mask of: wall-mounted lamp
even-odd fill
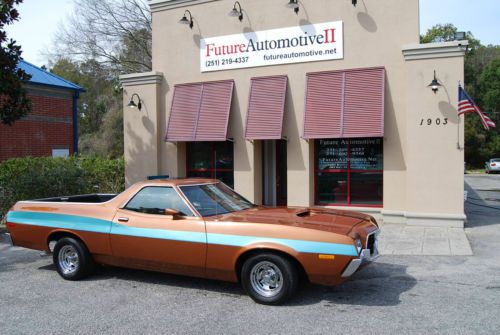
[[[192,29],[194,24],[193,23],[193,18],[191,12],[189,10],[185,10],[183,17],[179,20],[180,25],[181,24],[183,24],[190,25],[188,26]],[[190,16],[189,21],[186,15],[187,14]]]
[[[236,17],[241,21],[243,20],[243,15],[241,6],[239,2],[237,0],[234,4],[233,9],[229,12],[229,16]],[[237,8],[236,6],[238,6],[238,10]]]
[[[352,0],[352,4],[355,8],[357,4],[357,0]]]
[[[436,77],[436,72],[434,69],[434,77],[430,84],[427,86],[430,87],[435,94],[436,94],[439,89],[442,85],[439,83]]]
[[[136,93],[134,93],[131,97],[130,101],[127,106],[127,107],[134,108],[138,108],[139,112],[141,110],[142,106],[142,101],[138,94]],[[134,100],[134,97],[137,97],[137,104]]]
[[[299,9],[299,5],[298,0],[289,0],[289,2],[286,6],[289,8],[292,8],[297,15],[298,15]]]

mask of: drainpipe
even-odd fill
[[[74,155],[78,154],[78,112],[77,103],[80,93],[77,89],[73,96],[73,141]]]

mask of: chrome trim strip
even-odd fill
[[[358,258],[354,259],[353,258],[347,267],[344,271],[341,276],[344,278],[347,277],[349,277],[356,272],[356,271],[360,266],[362,264],[362,260]]]
[[[11,239],[11,234],[9,233],[5,233],[4,235],[4,239],[3,237],[4,241],[5,241],[11,245],[9,246],[14,246],[12,238]]]

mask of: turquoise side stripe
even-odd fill
[[[7,217],[7,221],[12,223],[33,225],[56,228],[70,229],[87,231],[101,233],[110,233],[111,225],[111,221],[104,220],[90,217],[62,214],[22,211],[13,211],[8,213]]]
[[[359,256],[354,245],[347,244],[343,244],[298,240],[275,238],[270,238],[251,236],[228,235],[224,234],[216,234],[210,233],[206,235],[208,244],[215,244],[241,247],[260,242],[269,242],[284,245],[293,249],[298,252],[309,253],[334,254],[340,255]]]
[[[197,243],[206,243],[206,234],[203,232],[180,231],[161,229],[139,228],[135,227],[131,227],[119,224],[113,223],[111,233],[115,235],[121,235],[151,238],[170,240],[190,242]]]
[[[73,215],[22,211],[8,212],[7,221],[12,223],[33,225],[56,228],[70,229],[118,235],[132,236],[189,242],[196,243],[204,243],[231,246],[242,247],[255,243],[266,242],[283,245],[302,253],[313,253],[332,254],[354,256],[358,256],[355,246],[350,244],[343,244],[298,240],[275,238],[269,238],[253,236],[247,236],[220,234],[197,232],[131,227],[115,223],[110,221],[87,217]]]

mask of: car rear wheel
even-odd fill
[[[53,261],[60,276],[67,280],[78,280],[90,274],[94,268],[94,262],[88,250],[84,244],[78,240],[68,237],[64,237],[57,241],[53,253]]]
[[[283,303],[295,293],[298,285],[298,274],[295,265],[286,258],[272,253],[264,253],[249,258],[243,265],[241,273],[242,286],[252,299],[258,303],[270,305],[277,305]]]

